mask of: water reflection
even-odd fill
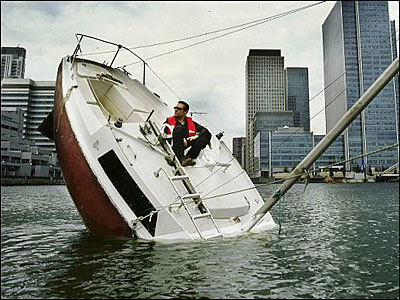
[[[151,258],[152,249],[155,243],[132,243],[132,239],[126,238],[116,238],[92,235],[86,232],[81,234],[75,239],[69,241],[69,246],[59,252],[56,259],[48,262],[49,268],[46,268],[42,271],[52,273],[45,285],[49,297],[74,298],[84,298],[103,297],[114,290],[113,281],[117,281],[119,286],[135,274],[137,270],[151,268],[154,264]],[[135,279],[130,283],[132,283],[134,289]]]

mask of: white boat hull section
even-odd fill
[[[208,218],[200,218],[196,220],[199,230],[194,224],[193,219],[182,204],[182,196],[189,193],[182,180],[171,182],[170,178],[174,176],[174,168],[167,164],[164,150],[151,135],[145,136],[141,129],[152,111],[151,120],[159,127],[163,124],[167,117],[173,114],[172,110],[149,90],[136,80],[132,79],[121,71],[100,65],[89,61],[76,59],[71,68],[71,63],[67,57],[62,60],[62,94],[66,96],[71,89],[69,96],[64,98],[64,109],[79,146],[94,175],[113,205],[132,230],[134,236],[144,239],[202,239],[200,232],[206,236],[216,235],[218,231]],[[204,149],[196,160],[196,165],[185,169],[204,203],[206,204],[223,236],[232,236],[242,233],[242,225],[261,207],[264,202],[248,176],[230,152],[227,146],[213,135],[210,148]],[[276,225],[269,212],[253,231],[273,229]],[[192,215],[198,214],[195,203],[187,202]],[[122,128],[115,127],[116,118],[122,118]],[[138,194],[133,196],[128,193],[134,189]],[[245,190],[237,193],[231,193],[239,190]]]

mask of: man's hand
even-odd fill
[[[185,140],[189,141],[192,141],[198,138],[199,136],[200,135],[197,135],[189,137]]]
[[[188,145],[188,142],[191,141],[192,141],[198,138],[199,136],[200,135],[197,135],[193,136],[186,138],[183,139],[183,145],[185,149]]]

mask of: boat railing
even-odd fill
[[[82,53],[82,51],[81,44],[84,37],[89,39],[93,39],[104,43],[113,45],[117,47],[117,49],[114,55],[110,64],[110,65],[103,64],[111,68],[118,54],[121,49],[124,49],[131,53],[137,58],[141,61],[143,62],[143,79],[142,83],[145,87],[145,77],[146,65],[147,65],[146,61],[139,56],[131,50],[123,45],[108,41],[94,37],[89,35],[79,33],[75,33],[76,37],[78,41],[77,45],[74,50],[73,54],[71,56],[71,68],[73,67],[74,63],[79,51]],[[123,67],[121,69],[126,73],[126,69],[125,71]]]

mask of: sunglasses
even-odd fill
[[[175,110],[185,110],[181,107],[174,107]]]

